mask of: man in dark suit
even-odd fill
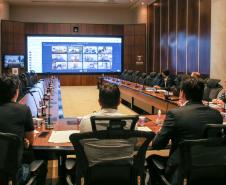
[[[174,77],[171,75],[169,70],[164,70],[163,72],[162,70],[161,76],[160,74],[158,80],[156,80],[155,85],[154,87],[163,89],[168,90],[175,85],[174,81]]]
[[[159,133],[157,134],[152,143],[153,149],[162,149],[166,147],[171,139],[171,145],[169,158],[164,158],[156,155],[148,156],[147,160],[149,167],[152,168],[153,166],[153,158],[161,163],[162,163],[165,168],[165,173],[172,185],[179,185],[181,184],[178,173],[177,166],[180,162],[180,159],[178,151],[178,144],[182,141],[188,139],[198,139],[203,138],[203,132],[206,124],[222,124],[223,120],[220,112],[202,104],[202,100],[204,88],[204,83],[200,80],[196,78],[190,78],[185,80],[182,84],[180,94],[180,98],[183,103],[181,107],[168,111],[166,118],[162,127]],[[150,173],[153,183],[155,177],[154,173],[154,169],[150,169]]]

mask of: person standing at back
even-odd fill
[[[180,163],[180,159],[178,147],[179,143],[184,140],[193,139],[199,139],[203,138],[203,132],[205,128],[206,124],[222,124],[223,120],[221,115],[219,111],[211,108],[207,106],[203,105],[202,100],[204,89],[204,84],[202,80],[195,78],[189,78],[182,82],[180,97],[184,105],[178,108],[174,109],[167,112],[166,118],[161,129],[154,139],[152,143],[153,149],[164,149],[168,144],[171,139],[171,145],[169,157],[165,158],[157,155],[152,155],[147,158],[147,162],[150,168],[150,174],[153,181],[155,179],[154,175],[153,162],[154,159],[162,163],[165,168],[165,173],[172,185],[181,185],[179,172],[177,167]]]

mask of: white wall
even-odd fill
[[[75,6],[71,7],[67,6],[61,7],[63,6],[28,6],[14,5],[10,7],[10,19],[12,20],[26,22],[37,22],[60,23],[83,23],[106,24],[134,24],[133,15],[133,11],[127,8],[111,7],[89,7]]]
[[[225,14],[226,6],[226,0],[212,0],[211,11],[211,67],[210,74],[211,78],[223,79],[222,80],[223,83],[224,79],[226,80],[226,18]]]
[[[134,7],[134,18],[133,18],[135,23],[139,24],[143,23],[146,24],[147,22],[147,6],[145,5],[142,6],[141,4],[139,7],[138,5],[135,9]]]
[[[1,32],[1,20],[5,20],[9,19],[9,5],[2,0],[0,0],[0,34]],[[0,75],[1,73],[1,65],[2,67],[1,62],[2,64],[1,58],[2,60],[1,53],[1,33],[0,36]]]

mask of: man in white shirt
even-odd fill
[[[85,143],[84,148],[87,154],[89,165],[91,166],[101,162],[105,162],[114,160],[132,162],[132,157],[134,150],[134,141],[120,139],[116,140],[113,140],[93,140]],[[120,92],[118,86],[109,84],[104,84],[99,90],[99,102],[101,109],[101,111],[90,114],[86,116],[81,120],[80,127],[80,132],[91,132],[92,128],[90,118],[92,116],[121,116],[124,114],[119,113],[117,109],[120,103]],[[107,126],[108,126],[108,122],[104,122],[100,124],[102,125],[97,124],[97,130],[106,130]],[[127,122],[126,128],[129,128],[129,124]]]

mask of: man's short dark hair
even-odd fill
[[[165,76],[169,76],[170,75],[170,71],[167,69],[165,70],[162,71],[162,72]]]
[[[106,83],[107,84],[102,85],[99,90],[99,100],[103,108],[116,108],[118,106],[120,99],[120,91],[117,85],[114,85]]]
[[[185,79],[182,83],[181,85],[181,89],[185,94],[186,99],[190,101],[190,100],[196,102],[201,102],[203,98],[204,87],[204,83],[203,80],[192,77],[187,79]]]
[[[19,81],[17,77],[15,76],[0,76],[0,103],[5,103],[10,102],[12,98],[16,95],[16,91],[19,87]]]

